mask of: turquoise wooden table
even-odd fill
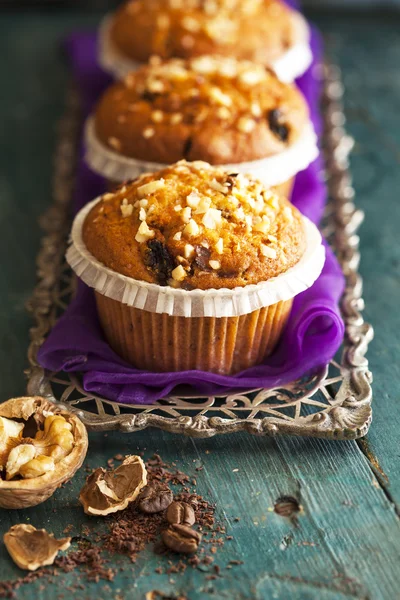
[[[217,515],[233,537],[215,556],[215,563],[220,566],[221,576],[211,580],[204,570],[189,568],[183,573],[161,574],[154,571],[168,560],[147,548],[134,564],[118,558],[119,571],[113,581],[86,582],[82,591],[66,591],[78,578],[77,572],[60,574],[44,586],[41,580],[19,587],[16,598],[53,598],[144,599],[154,597],[149,592],[160,589],[167,597],[247,599],[378,600],[400,598],[400,462],[399,458],[400,398],[400,247],[399,238],[400,216],[400,122],[398,114],[400,99],[400,15],[356,15],[312,13],[313,18],[325,32],[329,52],[343,68],[348,129],[356,140],[352,163],[358,205],[367,213],[361,232],[362,272],[365,281],[366,319],[375,326],[376,336],[368,354],[374,377],[374,420],[367,438],[356,442],[333,442],[290,438],[270,439],[238,434],[206,440],[195,440],[148,429],[132,436],[114,433],[91,435],[87,466],[101,466],[116,453],[159,452],[163,458],[197,479],[199,492],[217,504]],[[97,22],[98,15],[78,13],[53,13],[17,14],[11,12],[0,17],[0,58],[2,81],[0,100],[0,257],[0,375],[2,400],[23,394],[30,318],[23,307],[35,283],[35,257],[41,235],[36,220],[49,204],[56,119],[61,115],[68,75],[59,46],[60,37],[75,27],[89,28]],[[28,522],[60,535],[71,524],[70,536],[83,536],[88,524],[98,525],[84,515],[76,497],[87,473],[81,469],[71,484],[59,489],[49,501],[39,507],[20,511],[0,511],[0,535],[15,523]],[[295,496],[304,508],[295,522],[272,511],[275,501],[283,495]],[[22,574],[0,546],[0,582],[16,579]],[[229,569],[229,560],[244,561]]]

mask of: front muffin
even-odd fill
[[[323,251],[319,234],[288,201],[255,180],[236,173],[228,173],[202,162],[187,163],[183,161],[154,174],[147,174],[111,193],[106,194],[79,214],[74,225],[68,260],[83,281],[95,288],[99,316],[107,339],[116,352],[137,367],[158,371],[198,369],[224,373],[234,373],[261,362],[275,347],[290,312],[294,295],[312,284],[322,268]]]
[[[268,185],[280,185],[286,182],[285,193],[293,176],[307,166],[318,154],[316,138],[309,116],[307,104],[301,94],[294,86],[280,82],[271,71],[253,63],[213,57],[202,57],[190,60],[172,60],[164,62],[156,60],[112,86],[105,92],[87,126],[87,160],[93,169],[109,178],[120,182],[141,172],[182,159],[207,161],[215,165],[223,165],[254,174]]]
[[[308,27],[301,15],[287,6],[284,2],[275,0],[133,0],[122,5],[112,17],[108,19],[101,38],[103,45],[100,57],[104,66],[118,76],[126,74],[126,69],[138,62],[146,62],[153,54],[164,58],[190,58],[198,56],[215,54],[254,61],[272,67],[287,81],[291,81],[308,67],[311,58]]]

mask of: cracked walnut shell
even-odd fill
[[[135,500],[141,491],[147,484],[147,475],[146,468],[142,459],[138,456],[132,455],[126,457],[120,466],[113,470],[106,471],[105,469],[101,468],[96,469],[87,479],[85,484],[80,493],[79,500],[83,506],[85,513],[89,515],[99,515],[104,516],[125,509],[129,503]]]
[[[52,565],[59,551],[63,551],[69,548],[71,538],[56,539],[44,529],[37,529],[33,526],[29,524],[18,524],[11,527],[9,531],[4,535],[4,543],[11,557],[18,567],[25,570],[34,571],[43,566]]]
[[[0,467],[2,474],[0,481],[0,508],[23,508],[37,505],[49,498],[60,485],[72,478],[86,456],[88,441],[86,429],[77,416],[41,397],[23,397],[11,399],[0,405]]]

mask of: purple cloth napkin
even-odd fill
[[[327,259],[322,273],[317,282],[308,290],[296,297],[291,315],[283,336],[276,350],[264,363],[234,376],[223,376],[206,372],[192,371],[173,373],[151,373],[135,369],[116,355],[104,339],[97,317],[93,292],[82,283],[79,284],[77,296],[55,326],[39,352],[38,360],[42,366],[52,371],[78,371],[83,373],[83,384],[86,391],[101,394],[108,398],[124,403],[150,404],[166,395],[178,385],[189,386],[202,395],[222,395],[227,391],[257,388],[270,388],[279,386],[299,378],[307,372],[327,363],[337,351],[343,338],[344,327],[338,307],[344,284],[343,275],[335,257],[327,246]],[[96,65],[96,40],[93,34],[78,33],[71,36],[66,45],[76,80],[82,95],[86,114],[110,80]],[[315,223],[319,223],[327,195],[322,178],[322,165],[319,159],[297,176],[292,202]],[[297,82],[308,100],[314,125],[319,132],[321,124],[318,110],[320,82],[314,76],[316,63],[320,54],[320,41],[317,33],[313,31],[312,42],[314,66]],[[89,170],[81,159],[78,168],[75,208],[77,210],[91,199],[104,192],[104,181]]]

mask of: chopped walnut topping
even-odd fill
[[[191,219],[184,229],[183,233],[191,236],[195,236],[199,234],[200,229],[198,225],[194,219]]]
[[[180,212],[182,210],[182,206],[179,204],[175,206],[174,205],[173,210],[176,212]]]
[[[261,222],[258,223],[253,226],[253,229],[256,231],[267,234],[270,229],[271,225],[270,220],[265,214],[262,218]]]
[[[128,204],[128,200],[125,198],[124,198],[121,204],[120,208],[122,215],[124,218],[129,217],[132,215],[133,211],[133,206],[132,204]]]
[[[156,110],[151,113],[151,120],[155,123],[159,123],[163,122],[164,118],[164,114],[163,111],[159,110]]]
[[[219,261],[215,260],[211,260],[209,261],[209,265],[213,270],[217,270],[220,269],[221,265]]]
[[[165,184],[165,183],[164,179],[158,179],[160,180],[152,181],[150,182],[141,186],[137,189],[137,193],[142,196],[154,193],[156,191],[163,188]]]
[[[261,106],[257,103],[253,103],[251,106],[251,112],[253,116],[257,118],[262,116],[262,111]]]
[[[272,235],[268,235],[267,238],[268,241],[276,243],[278,241],[276,236]]]
[[[170,118],[170,122],[172,125],[176,125],[181,123],[183,120],[183,114],[179,113],[173,113]]]
[[[193,255],[195,250],[193,246],[190,244],[186,244],[184,248],[184,254],[185,258],[189,258]]]
[[[211,57],[207,56],[204,56],[193,59],[191,62],[191,66],[193,70],[201,74],[205,75],[215,73],[216,69],[216,64],[215,60]]]
[[[230,107],[232,104],[232,98],[228,95],[223,92],[220,88],[216,87],[212,87],[210,90],[210,96],[216,103],[226,107]]]
[[[222,213],[221,210],[211,208],[207,210],[207,211],[204,215],[202,222],[206,228],[211,229],[216,229],[217,226],[221,224],[222,217]]]
[[[223,238],[219,238],[218,242],[216,243],[214,247],[215,249],[218,254],[223,254],[224,247]]]
[[[261,68],[254,68],[248,69],[244,71],[239,75],[238,79],[240,83],[250,86],[256,85],[262,82],[266,77],[266,73],[261,66]]]
[[[216,114],[220,119],[224,120],[228,120],[231,116],[232,114],[230,110],[225,106],[220,106],[216,112]]]
[[[188,206],[194,209],[198,207],[200,201],[200,197],[197,193],[193,191],[188,195],[186,199]]]
[[[211,206],[211,199],[209,198],[202,198],[199,203],[195,211],[195,214],[203,214],[207,212],[207,211]]]
[[[224,194],[228,194],[229,190],[228,188],[223,185],[215,179],[212,179],[210,183],[210,187],[214,190],[220,192]]]
[[[143,130],[142,134],[145,139],[149,139],[153,137],[155,135],[155,131],[154,128],[150,127],[148,127]]]
[[[160,56],[156,55],[152,55],[151,57],[150,55],[149,61],[148,61],[150,65],[155,66],[159,66],[162,62],[162,60]]]
[[[208,36],[213,40],[217,40],[221,43],[231,43],[234,41],[237,24],[229,18],[225,18],[221,16],[213,19],[206,23],[204,28]]]
[[[237,126],[239,130],[240,131],[244,133],[251,133],[254,129],[256,125],[256,122],[252,119],[248,117],[244,116],[238,120]]]
[[[108,142],[109,146],[118,151],[120,151],[122,147],[121,141],[117,138],[113,136],[112,136],[108,138]]]
[[[233,59],[225,59],[221,61],[221,62],[218,66],[218,71],[223,77],[230,78],[232,79],[236,77],[238,72],[238,67],[237,62]]]
[[[294,220],[293,219],[293,214],[291,208],[288,206],[287,205],[284,209],[284,214],[286,218],[290,221]]]
[[[273,209],[277,210],[279,207],[279,198],[277,194],[271,191],[269,193],[265,194],[264,195],[265,200]],[[288,206],[289,210],[289,211],[291,210]]]
[[[145,221],[146,219],[146,212],[144,208],[140,208],[139,215],[139,220],[141,221]]]
[[[181,216],[184,223],[188,223],[190,221],[191,217],[191,208],[189,207],[185,207],[182,211]]]
[[[183,265],[178,265],[172,272],[171,274],[173,279],[178,282],[182,281],[186,278],[187,274],[185,270],[182,266]]]
[[[177,231],[173,237],[173,240],[176,241],[180,241],[182,237],[182,232],[179,231],[178,233]]]
[[[188,16],[186,16],[182,18],[181,23],[182,27],[188,31],[192,33],[196,33],[196,32],[200,31],[201,27],[200,23],[195,18]]]
[[[277,257],[277,253],[276,250],[267,245],[263,244],[260,245],[260,250],[263,256],[268,257],[266,258],[274,259]]]
[[[165,85],[162,81],[155,79],[149,79],[146,86],[148,91],[151,93],[160,94],[164,92],[165,90]]]
[[[108,201],[114,198],[114,194],[112,193],[106,193],[102,196],[102,200],[104,201]]]
[[[135,240],[139,243],[143,243],[151,239],[155,236],[155,232],[149,228],[146,222],[147,221],[142,221],[137,233],[135,237]]]

